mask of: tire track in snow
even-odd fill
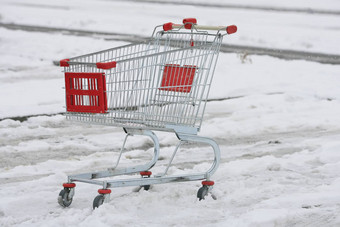
[[[322,53],[291,50],[269,48],[252,46],[244,46],[238,45],[222,44],[220,51],[224,53],[235,53],[249,55],[265,55],[282,59],[289,60],[303,60],[322,63],[327,64],[340,64],[340,55],[328,54]],[[102,38],[106,40],[125,41],[125,42],[136,43],[143,42],[149,40],[149,37],[142,36],[129,34],[96,31],[51,27],[18,24],[8,23],[0,23],[0,27],[12,30],[19,30],[31,32],[59,33],[69,35],[81,36]],[[58,61],[53,62],[57,65],[59,65]]]
[[[305,149],[314,150],[316,147],[291,147],[294,141],[309,138],[318,138],[331,135],[338,134],[340,131],[311,130],[309,131],[297,131],[270,133],[265,133],[252,136],[231,136],[228,138],[214,138],[221,147],[228,147],[228,149],[235,149],[239,152],[241,148],[243,152],[227,157],[221,158],[221,163],[227,163],[239,160],[250,160],[267,156],[273,156],[277,158],[281,158],[285,155],[291,155]],[[90,149],[85,151],[83,148],[69,147],[66,149],[58,149],[40,150],[28,152],[13,152],[0,154],[1,160],[8,165],[4,168],[13,168],[17,166],[35,165],[50,160],[77,160],[83,157],[91,155],[97,152],[108,152],[107,156],[112,156],[113,160],[117,157],[119,149],[108,150],[107,148],[102,148],[98,150],[94,150]],[[172,166],[179,169],[190,169],[199,164],[212,162],[212,157],[210,152],[207,153],[208,156],[200,156],[196,157],[191,160],[182,157],[183,153],[193,152],[196,149],[209,148],[209,146],[201,146],[198,144],[190,144],[189,150],[183,146],[184,151],[180,152],[175,162]],[[0,178],[0,185],[3,184],[36,180],[51,175],[51,173],[44,173],[42,174],[32,175],[28,178],[24,177],[6,178]],[[78,132],[81,134],[88,130],[91,130],[89,137],[103,132],[98,126],[96,130],[80,127],[76,130],[72,129],[72,135]],[[157,165],[157,168],[164,168],[168,163],[169,157],[162,155]],[[47,142],[52,138],[64,136],[64,130],[45,138]],[[147,162],[150,156],[139,156],[138,160]],[[124,153],[131,151],[140,149],[140,147],[131,147]],[[271,143],[271,141],[276,140],[278,137],[282,143]],[[161,143],[161,155],[162,153],[162,148],[170,146]],[[86,137],[79,140],[86,142]],[[249,147],[250,143],[254,146]],[[239,147],[245,144],[245,147]],[[20,159],[16,158],[20,155]],[[114,156],[111,155],[113,151]],[[203,157],[205,160],[201,161]],[[175,147],[174,145],[169,147]]]

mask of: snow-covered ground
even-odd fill
[[[199,24],[220,25],[238,24],[238,35],[230,38],[229,44],[250,45],[276,48],[293,49],[338,54],[340,53],[338,42],[340,35],[340,22],[339,15],[315,14],[270,11],[218,8],[212,8],[177,5],[166,5],[154,3],[133,2],[102,0],[97,1],[89,0],[76,0],[72,1],[64,0],[49,2],[42,0],[29,1],[21,0],[1,0],[0,14],[2,23],[12,23],[82,29],[143,35],[149,37],[155,25],[159,25],[168,22],[180,23],[185,17],[196,17]],[[306,8],[318,9],[322,5],[321,9],[340,10],[338,0],[316,1],[303,1],[296,6],[301,8],[303,3]],[[268,6],[284,7],[293,7],[295,0],[276,2],[264,0],[256,4],[252,0],[252,4],[261,6],[266,2]],[[249,4],[249,0],[239,2],[239,4]]]
[[[201,182],[196,182],[156,185],[149,191],[133,192],[133,188],[114,188],[110,202],[93,211],[92,203],[99,187],[87,184],[77,184],[75,199],[69,208],[61,208],[57,202],[57,196],[69,174],[104,169],[113,165],[125,135],[122,129],[105,126],[76,124],[68,121],[60,113],[64,111],[64,79],[60,68],[53,65],[52,61],[125,44],[124,42],[109,41],[98,38],[66,35],[55,33],[30,32],[0,28],[0,120],[0,165],[0,226],[232,226],[340,226],[340,89],[340,65],[332,65],[303,61],[287,61],[265,56],[244,56],[237,54],[221,54],[217,66],[210,97],[215,99],[232,98],[208,103],[200,135],[214,138],[220,146],[222,154],[221,166],[213,177],[216,184],[213,190],[218,199],[207,198],[203,201],[197,201],[196,194]],[[0,0],[0,22],[125,33],[149,36],[154,26],[168,21],[179,22],[186,17],[197,17],[202,24],[237,24],[239,32],[225,38],[224,43],[281,48],[339,54],[340,16],[330,15],[241,10],[117,1],[48,1]],[[207,169],[212,158],[210,147],[183,146],[169,171],[174,174],[202,171]],[[145,162],[150,159],[153,149],[149,140],[135,136],[128,141],[127,151],[123,156],[122,164]],[[340,10],[340,1],[329,0],[321,6],[319,1],[288,1],[277,3],[267,0],[249,2],[245,0],[237,4],[262,6]],[[161,159],[152,172],[160,174],[169,159],[177,141],[176,137],[168,133],[157,133],[161,146]],[[22,122],[8,119],[12,117],[51,114],[57,115],[31,117]],[[233,3],[215,0],[219,3]]]

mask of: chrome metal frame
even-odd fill
[[[137,186],[141,186],[177,182],[203,180],[210,180],[210,177],[214,174],[218,167],[220,162],[220,151],[219,147],[215,141],[209,138],[190,134],[186,134],[179,132],[175,132],[179,140],[179,141],[169,162],[163,174],[154,176],[149,178],[136,178],[113,180],[95,180],[97,179],[122,175],[129,175],[150,170],[156,163],[158,159],[160,151],[159,142],[157,136],[152,131],[148,130],[124,128],[126,135],[123,145],[115,166],[104,171],[84,173],[70,176],[68,178],[69,183],[78,181],[79,182],[101,185],[103,189],[118,187]],[[167,173],[170,166],[180,145],[186,142],[193,142],[206,144],[212,147],[214,154],[214,159],[209,169],[205,172],[192,174],[167,176]],[[121,169],[117,168],[122,153],[128,136],[132,136],[134,135],[142,135],[150,137],[154,143],[154,154],[152,160],[148,163],[144,165],[130,167]]]

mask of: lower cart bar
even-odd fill
[[[159,184],[176,182],[195,181],[199,180],[203,180],[207,178],[207,174],[188,174],[186,175],[179,175],[160,177],[154,176],[156,177],[146,178],[139,178],[125,179],[108,181],[104,181],[92,180],[74,177],[75,178],[70,178],[71,181],[76,181],[93,184],[100,185],[104,185],[108,186],[106,188],[124,187],[133,186],[141,186]]]

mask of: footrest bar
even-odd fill
[[[98,185],[102,185],[106,184],[107,186],[106,188],[124,187],[133,186],[139,186],[150,185],[177,182],[194,181],[207,179],[206,178],[206,174],[190,174],[186,175],[181,175],[167,176],[159,177],[141,178],[123,179],[119,180],[105,181],[101,181],[88,179],[84,179],[79,177],[71,177],[70,180],[72,181],[76,181],[86,183],[94,184]]]

